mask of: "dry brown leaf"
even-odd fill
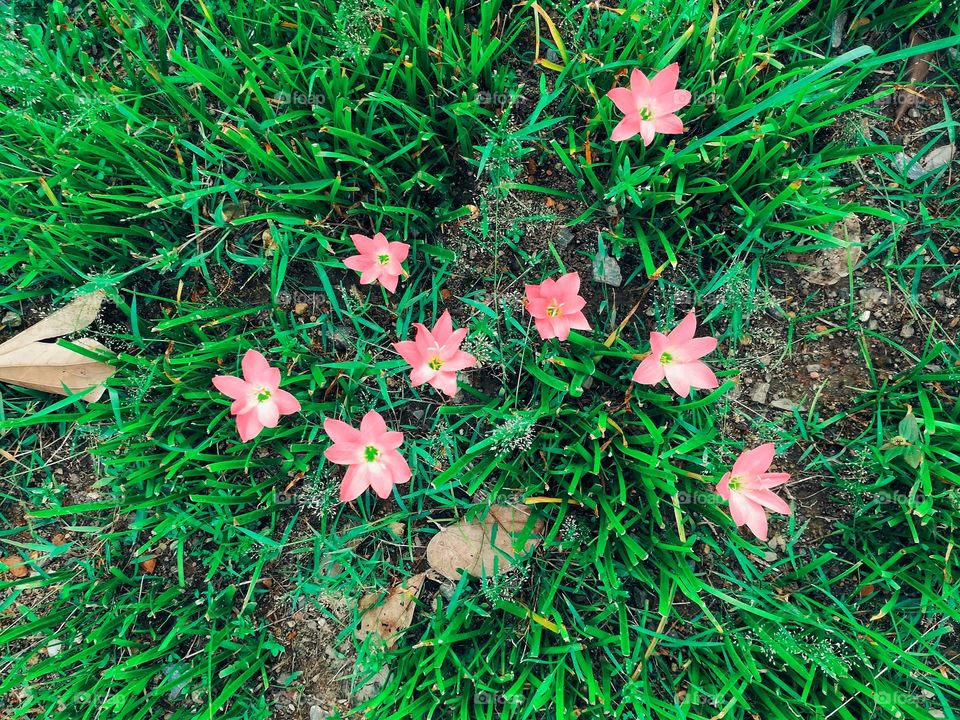
[[[0,355],[0,381],[23,387],[62,395],[73,394],[82,390],[92,388],[82,399],[91,402],[98,400],[106,390],[103,384],[115,371],[114,367],[92,359],[60,345],[37,342],[12,352]],[[109,353],[109,349],[93,340],[79,339],[74,344],[90,350]]]
[[[427,547],[427,560],[432,567],[444,576],[455,581],[460,579],[462,570],[473,576],[491,576],[504,572],[512,567],[516,551],[514,545],[527,528],[532,514],[527,506],[493,505],[483,521],[462,521],[446,528],[432,538]],[[542,523],[536,522],[530,530],[530,535],[524,543],[524,552],[531,552],[539,542],[538,534],[543,530]]]
[[[98,400],[105,391],[103,384],[116,370],[112,366],[85,356],[66,347],[42,341],[76,332],[89,326],[97,316],[105,296],[102,290],[78,298],[0,345],[0,381],[23,387],[64,395],[72,394],[85,389],[91,390],[82,398],[90,403]],[[109,349],[91,339],[78,339],[74,344],[89,350],[110,353]]]
[[[893,125],[897,127],[904,114],[916,103],[919,92],[916,88],[916,83],[922,83],[926,78],[929,72],[931,64],[935,57],[935,53],[928,52],[918,54],[910,57],[907,66],[907,75],[908,85],[902,87],[897,95],[898,105]],[[912,30],[909,44],[912,47],[923,43],[927,40],[916,30]]]
[[[862,254],[860,221],[856,215],[850,214],[832,227],[831,233],[838,241],[838,246],[822,249],[813,254],[810,263],[800,273],[809,283],[826,286],[834,285],[849,274],[857,264]]]
[[[156,558],[150,558],[140,562],[139,565],[141,569],[144,574],[153,574],[155,570],[157,561]]]
[[[32,343],[74,333],[87,327],[96,319],[106,294],[101,290],[86,295],[78,297],[69,303],[0,345],[0,355],[26,346]]]
[[[415,608],[415,600],[422,590],[426,573],[420,573],[409,578],[405,583],[391,588],[382,603],[376,604],[383,593],[375,593],[364,596],[359,603],[360,609],[364,611],[354,636],[362,643],[370,634],[374,636],[375,641],[383,642],[388,649],[394,647],[401,634],[411,623]]]
[[[3,558],[0,562],[7,567],[7,571],[15,578],[21,578],[25,577],[29,574],[29,570],[21,556],[17,555],[10,555],[10,556]]]

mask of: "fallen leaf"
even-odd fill
[[[931,62],[936,57],[934,52],[915,54],[909,58],[907,66],[907,85],[901,87],[897,94],[898,106],[892,126],[897,127],[904,114],[915,105],[920,94],[915,85],[924,81],[929,73]],[[922,44],[926,39],[916,30],[912,30],[909,43],[910,47]]]
[[[15,578],[21,578],[25,577],[29,574],[29,570],[21,556],[17,555],[11,555],[0,560],[0,563],[6,566],[7,571]]]
[[[809,282],[824,286],[833,285],[849,275],[856,266],[862,254],[861,243],[861,225],[856,215],[850,214],[832,227],[831,233],[838,242],[836,247],[823,248],[811,255],[810,264],[798,272]]]
[[[105,391],[103,384],[115,371],[114,367],[90,358],[64,346],[42,341],[77,332],[89,326],[97,316],[105,296],[101,290],[78,298],[0,345],[0,381],[23,387],[68,396],[86,389],[91,390],[82,398],[90,403],[99,399]],[[88,350],[110,354],[109,349],[94,340],[82,338],[72,343]]]
[[[153,574],[156,567],[157,562],[156,558],[150,558],[140,562],[140,567],[144,574]]]
[[[383,593],[371,593],[360,599],[359,606],[364,612],[354,636],[361,642],[372,635],[377,642],[383,642],[388,649],[393,648],[404,630],[411,624],[415,607],[415,600],[422,590],[426,573],[421,573],[411,577],[405,582],[390,589],[382,603],[377,603]]]
[[[524,552],[531,552],[538,545],[543,526],[541,522],[536,522],[530,528],[531,510],[525,506],[493,505],[482,521],[462,521],[444,529],[430,540],[427,547],[427,560],[432,567],[448,579],[456,581],[460,579],[462,570],[473,576],[491,576],[504,572],[512,567],[516,552],[515,546],[519,536],[529,533],[524,545]]]

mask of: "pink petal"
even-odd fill
[[[277,389],[272,393],[272,398],[276,404],[279,411],[282,415],[297,413],[301,410],[301,405],[295,396],[285,390]]]
[[[380,283],[391,293],[395,292],[398,283],[399,275],[395,274],[383,273],[380,278]]]
[[[695,314],[690,311],[684,318],[668,335],[668,339],[671,345],[676,346],[682,345],[694,338],[697,324]]]
[[[425,359],[418,348],[417,343],[413,341],[401,341],[392,345],[401,358],[411,366],[423,363]]]
[[[377,238],[373,238],[360,234],[352,234],[350,237],[355,247],[361,256],[369,256],[365,260],[367,261],[378,254],[378,250],[386,243],[386,239],[382,235],[378,233]],[[383,238],[382,242],[378,241],[379,238]]]
[[[395,450],[402,445],[404,438],[404,433],[399,431],[389,431],[382,434],[378,440],[378,446],[381,451],[386,451]]]
[[[384,452],[380,462],[390,470],[391,482],[395,484],[401,484],[409,481],[412,476],[411,470],[405,458],[399,453],[394,450]]]
[[[534,285],[526,284],[525,287],[525,294],[528,301],[541,297],[541,289],[539,285]]]
[[[725,500],[729,500],[731,492],[729,486],[729,482],[732,476],[732,474],[728,472],[722,476],[721,480],[717,485],[715,489],[718,495]]]
[[[402,263],[409,255],[410,249],[410,245],[402,242],[395,241],[389,243],[389,253],[392,259],[396,260],[398,263]]]
[[[788,516],[792,514],[791,508],[785,501],[770,490],[748,490],[743,493],[746,497],[762,506],[774,511]]]
[[[337,444],[345,443],[348,444],[353,443],[357,444],[361,442],[361,436],[360,431],[354,428],[345,422],[331,418],[324,419],[323,427],[325,432],[332,441]]]
[[[634,114],[625,116],[614,129],[611,135],[611,140],[616,141],[623,141],[633,137],[640,132],[642,122],[638,114]]]
[[[633,94],[628,88],[622,87],[618,87],[610,90],[605,96],[610,98],[618,109],[625,114],[635,113],[637,109]]]
[[[651,121],[647,121],[641,120],[639,130],[640,135],[644,142],[645,147],[650,145],[654,140],[656,132],[656,125]]]
[[[754,487],[761,489],[769,489],[781,485],[789,480],[791,476],[789,473],[762,473],[754,483]]]
[[[392,478],[392,474],[390,470],[384,462],[381,461],[376,463],[367,464],[370,486],[381,499],[385,499],[390,496],[394,484]]]
[[[526,305],[527,310],[534,318],[547,318],[547,309],[549,302],[546,298],[537,297],[529,300]]]
[[[569,325],[570,329],[574,329],[588,331],[592,329],[584,314],[581,312],[575,312],[571,313],[567,312],[564,316]]]
[[[675,90],[677,86],[679,78],[679,64],[675,62],[655,74],[649,81],[649,94],[657,96],[662,95]]]
[[[231,404],[230,411],[232,415],[238,415],[250,411],[256,406],[257,402],[256,396],[251,393],[247,396],[236,400]]]
[[[720,386],[715,374],[707,365],[700,361],[694,361],[686,363],[671,363],[667,366],[676,366],[678,371],[682,370],[685,380],[691,388],[704,389],[714,389]]]
[[[535,325],[542,339],[551,339],[557,337],[553,323],[548,318],[535,317]]]
[[[335,443],[327,448],[323,453],[325,458],[331,462],[343,465],[352,465],[362,463],[364,459],[364,447],[359,443]]]
[[[276,427],[279,421],[280,414],[275,402],[268,400],[267,401],[258,403],[254,411],[257,415],[258,421],[265,427],[271,428]]]
[[[255,350],[250,349],[246,352],[241,363],[244,379],[249,383],[259,386],[275,387],[279,384],[280,378],[280,371],[276,368],[271,368],[262,354]]]
[[[431,382],[435,376],[437,372],[424,363],[412,368],[410,379],[411,385],[416,386],[426,383]]]
[[[673,390],[681,397],[685,398],[689,396],[691,385],[690,379],[687,371],[688,365],[671,362],[663,365],[665,375],[668,383]]]
[[[360,435],[362,444],[379,444],[379,437],[388,432],[387,426],[382,416],[375,411],[368,411],[361,420],[360,429]]]
[[[381,280],[382,268],[378,263],[370,263],[362,272],[359,281],[361,285],[371,284]]]
[[[366,463],[357,465],[351,465],[347,470],[341,484],[339,497],[342,502],[348,502],[353,500],[360,496],[369,486],[368,476],[365,470]]]
[[[654,121],[655,132],[665,134],[680,134],[684,132],[683,124],[681,120],[675,115],[670,114],[657,117]]]
[[[733,475],[750,479],[758,476],[767,471],[772,463],[775,453],[775,447],[773,443],[766,443],[756,448],[742,452],[735,462],[732,471]]]
[[[446,343],[453,331],[452,320],[449,311],[445,310],[441,316],[437,321],[432,331],[433,336],[438,344],[442,345]]]
[[[461,329],[454,330],[444,343],[443,353],[440,356],[445,360],[449,359],[454,354],[459,351],[459,348],[468,333],[468,328],[459,328]]]
[[[564,275],[557,279],[555,284],[556,294],[564,304],[578,295],[581,281],[578,272],[572,272]]]
[[[652,331],[650,337],[651,353],[658,355],[665,351],[669,343],[667,336],[657,331]]]
[[[686,90],[674,90],[657,96],[654,103],[655,108],[657,115],[665,115],[673,113],[682,108],[690,104],[692,97],[691,93]]]
[[[768,538],[768,520],[765,512],[760,506],[756,505],[751,506],[750,514],[747,519],[747,526],[759,540],[766,542]]]
[[[438,390],[451,397],[455,396],[458,392],[456,372],[447,372],[441,371],[436,374],[429,383]]]
[[[732,493],[730,500],[731,515],[738,526],[747,525],[757,538],[763,541],[767,540],[768,523],[766,514],[760,505],[737,493]]]
[[[363,273],[371,269],[373,262],[368,258],[361,255],[355,255],[344,258],[343,263],[347,268]]]
[[[630,84],[632,93],[636,98],[637,96],[644,97],[650,95],[650,82],[645,74],[638,69],[634,69],[631,74],[630,79]]]
[[[561,341],[565,341],[568,339],[571,328],[569,320],[566,316],[560,315],[548,319],[551,324],[556,338]]]
[[[443,367],[444,371],[455,372],[469,368],[477,365],[477,360],[475,356],[469,353],[462,351],[457,351],[451,358],[445,361]]]
[[[237,426],[240,437],[244,443],[256,437],[262,431],[263,425],[259,422],[256,411],[253,410],[236,416]]]
[[[710,336],[706,337],[694,338],[684,343],[676,345],[671,354],[674,359],[679,362],[690,362],[698,360],[716,349],[718,343],[716,339]]]
[[[652,354],[643,360],[640,364],[632,377],[632,381],[640,384],[649,385],[653,385],[663,380],[665,376],[663,363],[660,362],[660,357],[656,354]]]
[[[222,376],[215,376],[212,381],[215,388],[228,397],[235,400],[247,400],[252,393],[253,389],[250,384],[238,377],[220,375]]]

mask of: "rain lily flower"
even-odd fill
[[[417,332],[415,341],[405,341],[394,344],[394,348],[412,368],[410,379],[414,386],[427,383],[451,397],[457,394],[457,371],[477,365],[477,358],[459,348],[467,333],[467,328],[462,328],[454,331],[449,311],[444,311],[431,332],[422,323],[414,323]]]
[[[399,277],[406,274],[401,264],[409,255],[410,245],[400,242],[388,242],[383,233],[376,233],[373,238],[356,233],[350,236],[359,254],[344,259],[344,265],[349,268],[361,272],[359,284],[370,284],[378,281],[392,294],[396,289]]]
[[[767,541],[768,523],[764,508],[789,516],[793,513],[787,503],[769,489],[786,482],[791,476],[787,473],[767,473],[774,458],[775,448],[774,443],[767,443],[751,450],[744,451],[735,462],[732,470],[724,475],[715,490],[723,499],[728,501],[731,516],[738,527],[746,524],[759,540]]]
[[[650,79],[638,69],[631,71],[630,88],[620,87],[611,89],[607,95],[625,116],[616,127],[610,138],[615,141],[624,141],[640,133],[645,146],[650,145],[656,133],[669,134],[679,134],[684,131],[683,124],[675,112],[691,102],[691,92],[684,90],[678,90],[679,64],[673,63],[657,73]]]
[[[340,488],[340,501],[346,502],[356,499],[370,486],[380,498],[387,498],[395,484],[407,482],[411,477],[411,471],[406,461],[397,450],[403,442],[404,436],[402,432],[388,430],[385,421],[379,413],[371,410],[362,418],[359,431],[342,421],[327,418],[324,422],[324,430],[334,443],[324,451],[325,458],[334,463],[349,466]]]
[[[297,399],[289,392],[279,389],[281,374],[279,368],[271,367],[261,353],[251,349],[246,352],[241,363],[243,378],[223,375],[214,377],[213,383],[217,390],[234,400],[230,409],[231,414],[236,416],[237,427],[241,440],[245,442],[254,438],[266,427],[276,427],[280,416],[300,412],[301,406]]]
[[[640,384],[653,385],[666,378],[670,386],[680,397],[688,397],[691,388],[706,389],[714,389],[720,385],[714,372],[699,359],[713,351],[717,345],[717,340],[712,337],[695,338],[696,320],[694,313],[689,313],[677,327],[667,335],[654,331],[650,336],[651,354],[644,359],[634,373],[632,380]]]
[[[541,285],[525,285],[527,303],[525,308],[532,316],[542,339],[557,338],[562,341],[567,340],[571,329],[584,330],[592,330],[582,310],[587,303],[579,294],[580,278],[578,273],[572,272],[555,279],[545,279]]]

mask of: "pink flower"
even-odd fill
[[[712,337],[695,338],[696,320],[694,313],[689,313],[677,327],[666,336],[655,331],[650,335],[651,354],[643,360],[633,375],[632,381],[642,384],[653,385],[666,378],[673,390],[682,397],[688,397],[691,388],[706,389],[718,388],[719,383],[714,373],[700,358],[713,351],[717,345],[717,340]]]
[[[404,433],[388,430],[385,421],[379,413],[371,410],[362,418],[359,431],[342,421],[327,418],[324,422],[324,430],[334,443],[324,451],[324,457],[335,464],[349,465],[340,488],[340,501],[346,502],[356,499],[370,486],[378,496],[385,499],[389,496],[394,485],[406,482],[411,478],[411,471],[406,461],[397,450],[403,442]]]
[[[679,75],[679,64],[672,63],[649,79],[638,69],[632,70],[629,89],[622,87],[612,89],[606,94],[625,115],[611,135],[613,141],[627,140],[639,133],[646,147],[652,142],[656,133],[679,134],[684,131],[682,120],[674,113],[691,102],[690,91],[676,89]]]
[[[230,408],[231,414],[236,416],[237,427],[241,440],[245,442],[254,438],[266,427],[276,427],[280,416],[300,412],[301,406],[297,399],[289,392],[279,389],[281,376],[279,368],[270,367],[262,354],[252,349],[246,352],[241,362],[243,378],[223,375],[214,377],[213,383],[217,390],[234,400]]]
[[[451,315],[445,310],[431,332],[422,323],[414,323],[417,332],[415,341],[406,341],[395,343],[393,347],[412,368],[410,381],[415,386],[427,383],[451,397],[457,394],[457,372],[476,365],[477,361],[474,356],[459,349],[467,333],[467,328],[453,330]]]
[[[592,330],[582,310],[587,303],[579,294],[580,278],[578,273],[573,272],[562,276],[556,280],[546,278],[541,285],[525,285],[527,302],[526,309],[533,317],[542,339],[557,338],[562,341],[567,340],[571,329]]]
[[[410,245],[400,242],[388,242],[383,233],[376,233],[373,238],[358,234],[351,235],[351,239],[360,254],[348,257],[343,262],[346,267],[361,272],[359,284],[370,284],[378,281],[391,293],[395,291],[399,277],[406,274],[401,264],[409,255]]]
[[[731,516],[738,527],[746,524],[758,539],[767,541],[768,523],[764,508],[790,516],[792,511],[785,501],[773,493],[770,489],[786,482],[791,476],[786,473],[771,473],[767,472],[774,458],[775,448],[773,443],[767,443],[751,450],[744,451],[735,462],[732,470],[724,475],[716,488],[716,492],[725,500],[729,502]]]

